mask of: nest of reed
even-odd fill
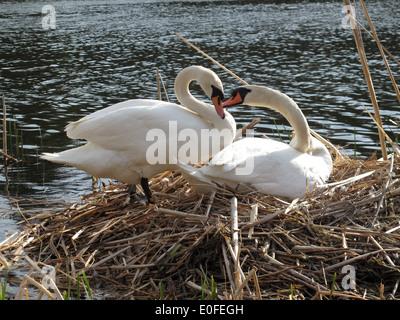
[[[117,299],[373,299],[399,299],[400,261],[400,233],[399,214],[400,200],[399,159],[393,157],[388,161],[360,161],[347,158],[336,159],[329,186],[322,192],[289,203],[278,198],[253,192],[240,193],[224,188],[210,195],[198,195],[178,172],[167,172],[152,179],[150,185],[157,204],[130,203],[127,193],[128,185],[112,184],[82,198],[81,202],[56,211],[38,213],[25,218],[27,223],[19,234],[0,243],[1,260],[16,261],[15,256],[24,253],[29,259],[37,261],[37,266],[49,265],[55,267],[57,288],[61,291],[69,289],[71,282],[83,269],[94,293],[107,292],[106,298]]]

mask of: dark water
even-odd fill
[[[0,2],[0,93],[5,95],[9,137],[9,152],[23,161],[8,169],[7,180],[3,170],[0,175],[0,209],[7,213],[8,196],[33,197],[39,199],[65,199],[76,198],[91,191],[91,177],[73,168],[43,162],[36,157],[43,152],[53,152],[76,146],[79,142],[67,139],[63,131],[65,125],[100,108],[128,99],[137,98],[158,98],[155,80],[157,67],[165,82],[171,101],[176,101],[173,91],[173,82],[177,73],[186,66],[198,64],[211,68],[220,76],[227,93],[240,83],[182,42],[174,33],[179,33],[251,84],[265,85],[286,93],[299,104],[313,129],[337,145],[341,145],[347,154],[367,157],[380,146],[377,131],[362,105],[372,108],[351,29],[343,29],[343,1],[102,1]],[[399,129],[388,121],[400,118],[399,105],[376,44],[364,33],[364,40],[385,129],[394,139],[399,133]],[[400,37],[399,28],[400,8],[397,0],[365,1],[377,32],[382,42],[396,58],[400,56]],[[276,123],[280,132],[285,131],[281,124],[288,125],[279,115],[264,109],[237,107],[231,110],[238,124],[246,124],[256,117],[263,118],[256,131],[278,137]],[[45,4],[51,4],[55,10],[55,29],[44,29],[41,22],[46,16],[40,12]],[[0,221],[1,241],[4,229],[12,228],[14,218],[7,214]],[[399,66],[389,60],[395,77],[399,75]]]

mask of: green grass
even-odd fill
[[[207,273],[204,278],[204,280],[202,276],[201,279],[201,289],[202,287],[201,294],[201,300],[216,300],[217,298],[217,285],[212,275],[209,281],[208,280]],[[210,282],[210,285],[207,283]]]
[[[335,271],[331,287],[330,293],[329,300],[332,300],[332,298],[334,290],[334,286],[336,282],[336,275],[337,275]]]
[[[178,244],[170,253],[168,257],[167,255],[167,258],[163,261],[163,265],[161,266],[159,270],[162,271],[165,269],[165,264],[166,266],[175,255],[181,246],[181,244]]]
[[[280,141],[284,143],[285,142],[283,137],[282,137],[276,121],[275,120],[274,118],[273,120],[274,124],[278,135],[280,140]],[[292,138],[290,130],[287,129],[284,125],[284,124],[281,125],[283,126],[285,133],[286,131],[287,136],[289,141],[291,141],[291,136]]]
[[[18,159],[24,157],[23,138],[23,134],[22,130],[19,130],[17,126],[17,122],[13,117],[13,120],[8,120],[8,133],[7,131],[8,140],[7,145],[8,149],[8,153]]]
[[[1,289],[0,296],[0,300],[5,300],[6,291],[7,283],[7,275],[4,280],[5,281],[1,283]]]
[[[158,285],[159,289],[160,296],[159,300],[165,300],[164,294],[163,291],[161,282],[159,282],[159,287]]]
[[[81,272],[77,274],[76,279],[77,284],[76,285],[76,296],[72,295],[71,281],[71,277],[68,276],[67,291],[64,291],[63,294],[64,300],[81,300],[84,298],[87,300],[94,300],[93,293],[92,289],[91,288],[87,277],[84,271],[82,270]],[[82,287],[85,294],[85,296],[83,296]],[[69,273],[67,267],[67,274]]]

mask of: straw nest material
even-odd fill
[[[27,223],[19,235],[3,242],[0,246],[3,260],[11,262],[14,254],[23,252],[40,267],[47,265],[55,267],[57,288],[62,292],[72,287],[71,280],[84,269],[92,290],[100,296],[116,299],[365,299],[399,299],[400,261],[400,238],[399,209],[400,205],[399,160],[379,161],[360,161],[344,158],[336,160],[329,186],[322,192],[289,203],[275,197],[251,192],[238,192],[222,188],[209,196],[196,194],[178,172],[167,172],[152,179],[150,185],[154,193],[156,204],[130,203],[127,197],[127,185],[112,184],[82,198],[81,202],[55,212],[39,214],[26,218]]]

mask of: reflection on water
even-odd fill
[[[182,42],[174,33],[179,33],[251,84],[266,85],[286,93],[299,104],[313,129],[336,144],[344,147],[347,153],[353,156],[355,139],[357,155],[366,157],[379,148],[377,131],[363,108],[363,104],[372,109],[351,30],[342,29],[342,1],[299,2],[223,1],[55,1],[56,30],[43,30],[42,25],[42,2],[1,2],[0,19],[0,92],[5,94],[10,127],[18,129],[11,132],[10,148],[17,149],[17,138],[22,136],[23,161],[9,169],[9,193],[13,195],[58,198],[78,197],[91,190],[91,180],[88,175],[73,168],[42,162],[37,155],[43,152],[55,152],[78,145],[79,141],[68,140],[62,129],[66,124],[100,108],[128,99],[137,98],[157,98],[157,90],[155,82],[156,68],[160,69],[170,97],[174,101],[173,82],[177,72],[188,65],[198,64],[211,68],[220,76],[227,92],[241,84]],[[400,132],[388,120],[399,118],[398,104],[385,68],[376,45],[366,36],[364,40],[385,127],[394,138]],[[396,0],[383,2],[365,1],[382,42],[396,57],[400,55],[398,24],[400,10]],[[277,137],[276,122],[279,130],[284,130],[280,123],[287,124],[280,115],[265,109],[239,106],[230,110],[240,124],[246,124],[256,117],[263,118],[256,131]],[[395,76],[399,74],[399,66],[390,62]],[[5,176],[1,174],[0,182],[5,187]],[[191,89],[200,95],[198,87]]]

